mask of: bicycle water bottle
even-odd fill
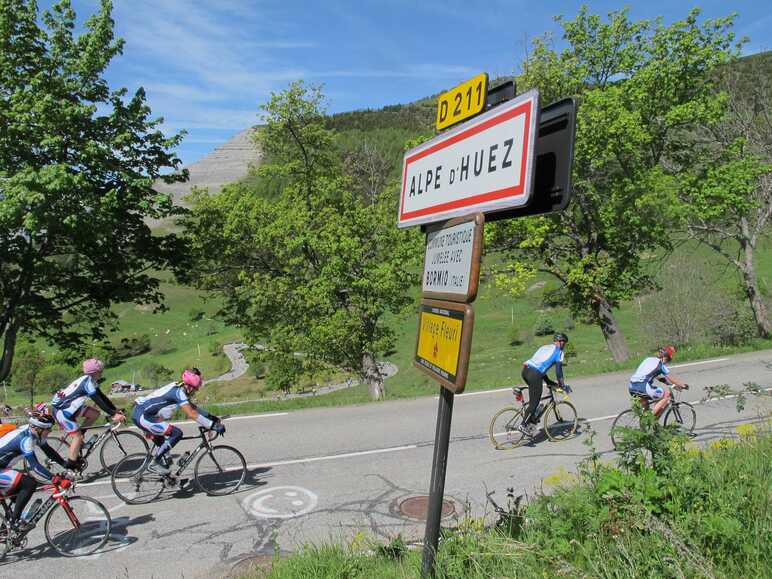
[[[95,443],[97,436],[91,436],[83,445],[83,450],[86,450],[84,451],[90,450]]]
[[[22,520],[27,521],[33,518],[34,515],[43,502],[42,499],[38,498],[31,504],[27,506],[21,516]]]

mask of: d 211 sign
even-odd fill
[[[474,319],[472,307],[467,304],[425,299],[421,303],[419,311],[419,323],[414,366],[426,373],[446,388],[457,394],[463,392],[466,382]]]

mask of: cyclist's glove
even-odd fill
[[[571,393],[572,392],[572,388],[567,384],[563,384],[561,387],[561,389],[567,393]]]
[[[225,427],[222,423],[218,422],[217,422],[213,424],[212,428],[216,433],[221,435],[225,433]]]

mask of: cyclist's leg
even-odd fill
[[[543,378],[542,374],[533,368],[525,366],[522,371],[521,375],[524,381],[528,384],[529,394],[529,401],[524,423],[535,423],[534,419],[543,390]]]
[[[20,521],[22,512],[37,488],[37,482],[31,477],[13,469],[0,470],[0,496],[7,497],[15,494],[14,505],[12,515],[14,523]]]
[[[182,437],[182,433],[181,429],[166,422],[155,422],[148,420],[145,416],[140,416],[136,422],[140,428],[153,435],[153,440],[157,447],[155,459],[157,461],[179,442]]]
[[[83,435],[76,421],[79,415],[78,411],[74,415],[70,415],[64,410],[55,410],[54,416],[61,430],[66,433],[70,440],[70,444],[68,454],[68,458],[70,462],[69,466],[74,466],[78,459],[80,450],[83,440]]]
[[[669,389],[658,386],[654,386],[648,383],[646,390],[649,397],[654,401],[656,401],[653,407],[653,411],[656,417],[659,417],[669,403],[670,393]]]
[[[87,427],[93,425],[99,417],[101,413],[97,409],[90,406],[84,406],[79,413],[79,417],[83,417],[82,423],[82,427]]]

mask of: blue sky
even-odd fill
[[[553,15],[574,16],[582,3],[601,15],[628,5],[634,19],[661,16],[668,22],[684,17],[691,6],[701,6],[705,17],[719,17],[737,11],[735,31],[752,39],[743,52],[750,53],[772,49],[772,11],[764,0],[727,2],[711,0],[695,4],[675,1],[601,2],[498,0],[475,1],[401,0],[114,0],[117,33],[126,40],[124,55],[114,60],[107,75],[112,87],[126,86],[131,90],[144,85],[154,115],[164,117],[166,131],[189,131],[178,153],[186,164],[196,161],[236,133],[259,121],[258,106],[295,79],[324,84],[332,112],[404,103],[444,90],[482,71],[493,77],[516,73],[530,39],[549,31],[558,32]],[[97,0],[73,0],[80,19],[97,10]],[[51,0],[39,2],[42,8],[50,6]]]

